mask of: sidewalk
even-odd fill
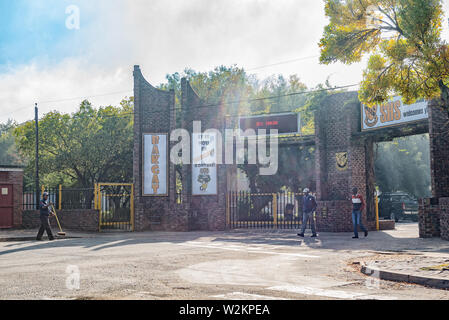
[[[416,284],[439,289],[449,289],[449,254],[405,254],[403,255],[380,255],[364,258],[362,263],[361,272],[372,277],[384,280]]]
[[[39,230],[29,229],[7,229],[5,230],[0,230],[0,242],[21,241],[31,241],[36,239],[37,231]],[[57,235],[58,230],[52,230],[54,235],[56,239],[84,238],[93,237],[97,234],[93,233],[89,233],[76,231],[64,230],[67,236],[63,237]],[[46,233],[44,233],[43,239],[47,239]]]

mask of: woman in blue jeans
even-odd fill
[[[360,226],[360,230],[364,231],[365,238],[368,234],[367,230],[364,226],[362,222],[362,212],[365,206],[365,203],[363,197],[358,192],[358,190],[355,186],[352,190],[353,193],[352,198],[353,209],[352,212],[352,218],[354,229],[354,235],[353,239],[357,239],[358,237],[358,226]]]

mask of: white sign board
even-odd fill
[[[209,133],[205,134],[197,133],[193,133],[192,140],[192,195],[217,195],[217,152],[216,147],[217,137],[216,133]]]
[[[410,105],[402,104],[401,97],[397,96],[390,101],[384,104],[375,106],[371,108],[362,104],[362,131],[377,129],[394,126],[426,119],[428,118],[427,101],[423,100]]]
[[[167,134],[143,134],[143,196],[168,196],[168,141]]]
[[[8,188],[2,188],[1,193],[3,195],[8,195]]]

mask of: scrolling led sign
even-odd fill
[[[300,117],[299,113],[284,113],[282,114],[261,115],[255,116],[247,116],[239,118],[239,125],[241,130],[245,131],[249,129],[252,129],[256,131],[260,129],[266,129],[268,134],[270,130],[278,130],[278,134],[296,134],[300,133],[301,129],[300,124]]]

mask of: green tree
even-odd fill
[[[360,61],[364,55],[370,55],[367,67],[364,72],[359,95],[360,100],[368,105],[372,105],[383,102],[393,95],[398,94],[402,96],[405,103],[410,103],[419,98],[433,98],[442,97],[446,103],[446,107],[449,113],[449,94],[447,86],[449,74],[449,51],[446,42],[441,39],[443,13],[441,0],[325,0],[325,13],[331,22],[326,26],[320,44],[321,50],[320,63],[328,64],[338,61],[349,64]]]
[[[43,184],[52,187],[60,183],[69,184],[79,187],[90,188],[97,182],[128,182],[132,180],[133,137],[133,98],[122,101],[120,107],[107,106],[96,109],[86,100],[81,103],[78,111],[72,114],[62,114],[56,111],[48,113],[39,121],[39,136],[40,140],[39,157],[41,180]],[[14,131],[20,152],[30,161],[26,172],[30,173],[34,171],[35,147],[35,141],[34,122],[31,121],[17,127]]]
[[[6,123],[0,125],[0,165],[23,165],[23,160],[21,159],[17,150],[13,133],[13,130],[16,125],[13,120],[9,119]]]

